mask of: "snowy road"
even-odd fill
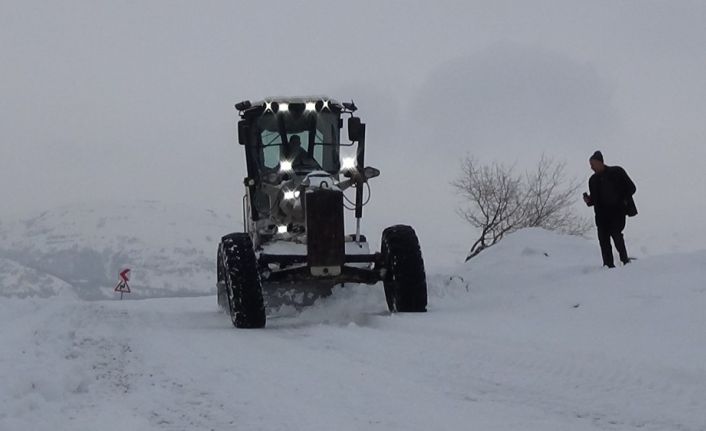
[[[264,330],[235,330],[226,315],[217,311],[215,297],[83,302],[72,298],[36,299],[0,299],[1,386],[0,391],[0,430],[235,430],[430,430],[663,430],[696,431],[706,429],[706,345],[704,308],[706,291],[701,282],[704,271],[688,260],[706,262],[704,253],[664,264],[643,261],[611,273],[580,263],[582,259],[559,259],[563,272],[545,266],[533,272],[537,253],[525,248],[519,253],[498,247],[496,263],[490,253],[483,266],[489,270],[459,277],[430,277],[430,313],[388,315],[381,290],[364,287],[344,289],[300,313],[288,309],[270,317]],[[515,259],[512,272],[492,271],[494,264]],[[664,282],[679,272],[684,278],[677,286]]]

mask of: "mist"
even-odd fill
[[[0,220],[72,202],[148,199],[179,203],[239,215],[245,164],[243,151],[236,142],[236,102],[278,95],[325,94],[342,101],[354,100],[367,127],[367,164],[380,168],[383,175],[371,181],[373,199],[366,208],[364,226],[371,239],[385,226],[400,222],[413,223],[424,243],[446,246],[452,255],[461,260],[475,233],[454,211],[460,203],[449,183],[459,173],[463,156],[514,163],[521,169],[534,165],[542,154],[566,161],[569,175],[588,180],[588,156],[599,148],[609,164],[623,165],[637,185],[638,217],[629,220],[625,238],[646,254],[703,248],[706,232],[700,220],[706,204],[693,193],[706,187],[703,161],[706,156],[706,55],[706,5],[699,2],[600,1],[488,2],[363,1],[337,4],[322,1],[253,3],[247,2],[125,1],[107,2],[72,1],[68,2],[2,2],[0,12]]]

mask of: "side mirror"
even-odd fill
[[[350,141],[359,141],[364,140],[365,134],[365,124],[362,123],[360,118],[356,117],[350,117],[348,120],[348,135]]]
[[[240,145],[247,145],[249,141],[249,131],[250,127],[247,121],[245,120],[240,120],[238,123],[238,140]]]
[[[364,168],[363,173],[366,180],[369,179],[376,177],[380,175],[380,170],[377,169],[369,166]]]

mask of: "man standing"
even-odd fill
[[[610,240],[612,239],[622,263],[626,264],[630,262],[622,233],[626,223],[626,215],[635,216],[637,212],[632,196],[636,191],[636,187],[623,168],[616,166],[606,166],[601,151],[596,151],[589,159],[590,166],[594,173],[589,180],[589,188],[590,194],[584,193],[583,197],[586,204],[594,207],[596,227],[604,265],[610,268],[615,267],[612,249]]]

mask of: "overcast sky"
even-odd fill
[[[588,180],[588,155],[602,149],[607,163],[623,165],[636,182],[639,217],[630,220],[626,236],[645,253],[702,247],[706,242],[703,191],[706,186],[706,3],[678,1],[515,1],[424,1],[291,1],[287,2],[191,1],[0,1],[0,218],[77,201],[147,199],[182,202],[239,214],[245,165],[241,148],[235,143],[235,102],[275,95],[326,94],[340,100],[354,99],[368,128],[368,163],[383,170],[373,182],[373,201],[366,209],[369,235],[377,237],[381,227],[402,221],[416,225],[424,242],[439,244],[465,236],[471,244],[473,233],[453,211],[458,202],[450,185],[465,155],[531,166],[544,153],[567,162],[571,176]]]

